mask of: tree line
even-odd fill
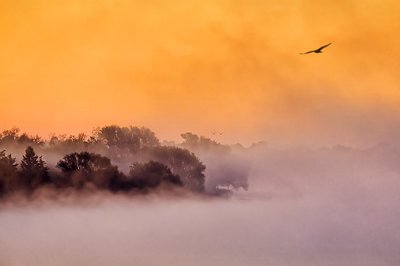
[[[91,136],[80,134],[76,136],[52,136],[47,142],[37,136],[30,136],[24,133],[20,134],[18,129],[5,130],[0,135],[0,147],[4,150],[0,151],[0,196],[19,192],[32,193],[39,188],[47,186],[56,189],[72,188],[80,191],[88,187],[115,192],[132,192],[137,191],[144,192],[161,187],[181,187],[198,192],[204,192],[205,174],[205,165],[197,158],[195,154],[184,148],[175,146],[162,145],[151,129],[135,127],[121,127],[113,125],[95,129]],[[57,156],[61,157],[53,167],[49,166],[39,154],[46,154],[46,158]],[[7,150],[22,154],[22,158],[19,163]],[[129,164],[129,171],[122,172],[119,168]]]
[[[47,186],[59,189],[68,188],[83,189],[87,187],[110,190],[115,192],[144,191],[166,184],[170,186],[179,186],[192,191],[219,194],[221,189],[226,190],[248,189],[248,183],[249,163],[239,155],[244,153],[244,148],[232,146],[223,145],[211,139],[188,132],[180,135],[184,141],[180,143],[170,142],[161,142],[150,129],[144,127],[108,125],[103,127],[95,128],[90,135],[83,134],[73,135],[57,135],[53,134],[47,139],[22,133],[18,128],[14,128],[0,132],[0,149],[1,153],[0,174],[0,193],[4,195],[16,191],[34,191],[38,188]],[[145,181],[145,176],[150,176]],[[207,183],[205,176],[207,172]]]
[[[61,189],[72,188],[78,190],[91,187],[102,190],[107,190],[113,192],[147,192],[152,189],[162,187],[166,188],[187,186],[181,176],[172,172],[171,168],[160,162],[151,160],[144,163],[136,162],[131,164],[129,173],[127,175],[118,170],[118,167],[112,164],[109,158],[98,154],[87,152],[76,152],[65,155],[57,164],[56,167],[61,172],[50,171],[42,157],[37,155],[32,147],[28,145],[19,165],[11,154],[6,154],[4,150],[0,152],[0,196],[20,192],[31,194],[38,189],[46,186],[55,189]],[[199,175],[190,177],[201,179],[204,177],[200,168]]]

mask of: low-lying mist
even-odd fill
[[[171,191],[159,190],[154,193],[120,193],[96,189],[85,195],[74,189],[55,190],[43,188],[29,197],[15,195],[2,202],[0,208],[0,265],[50,265],[54,266],[75,265],[238,265],[311,266],[329,265],[362,266],[400,266],[400,149],[394,145],[382,144],[366,149],[359,149],[340,146],[327,148],[309,149],[296,147],[279,150],[270,148],[264,142],[248,147],[222,145],[190,133],[183,134],[184,142],[175,145],[193,152],[205,166],[205,193],[177,187]],[[220,191],[230,191],[230,197],[214,196],[225,194]]]

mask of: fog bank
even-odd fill
[[[94,265],[243,265],[312,266],[327,265],[376,266],[380,265],[397,266],[400,262],[400,192],[400,176],[397,164],[399,151],[386,146],[381,146],[368,150],[358,150],[341,147],[316,150],[292,149],[283,151],[271,150],[265,148],[255,149],[247,157],[252,160],[252,168],[249,178],[249,191],[238,190],[231,198],[145,196],[141,197],[128,197],[117,195],[104,195],[98,200],[69,204],[43,202],[36,204],[16,207],[12,205],[2,206],[0,218],[0,265],[18,266],[23,265],[35,266]]]

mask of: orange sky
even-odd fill
[[[211,137],[211,131],[223,131],[220,141],[250,143],[262,139],[274,143],[332,144],[337,143],[357,145],[391,139],[400,131],[396,124],[400,124],[400,34],[400,2],[394,0],[332,1],[295,0],[291,1],[243,0],[162,1],[126,0],[1,0],[0,6],[0,130],[16,126],[26,131],[47,137],[51,132],[66,133],[90,132],[93,127],[109,124],[148,126],[153,129],[161,139],[179,139],[179,133],[190,131]],[[332,41],[333,45],[320,55],[300,56],[298,53]]]

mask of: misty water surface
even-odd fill
[[[377,265],[399,265],[400,261],[400,190],[399,173],[396,162],[398,154],[377,149],[363,152],[350,149],[335,149],[308,151],[294,149],[289,151],[274,151],[254,154],[248,157],[253,160],[249,191],[238,191],[230,198],[178,196],[154,196],[129,197],[99,193],[84,200],[68,200],[64,203],[38,199],[34,204],[3,204],[0,216],[0,265],[150,265],[323,265]]]

